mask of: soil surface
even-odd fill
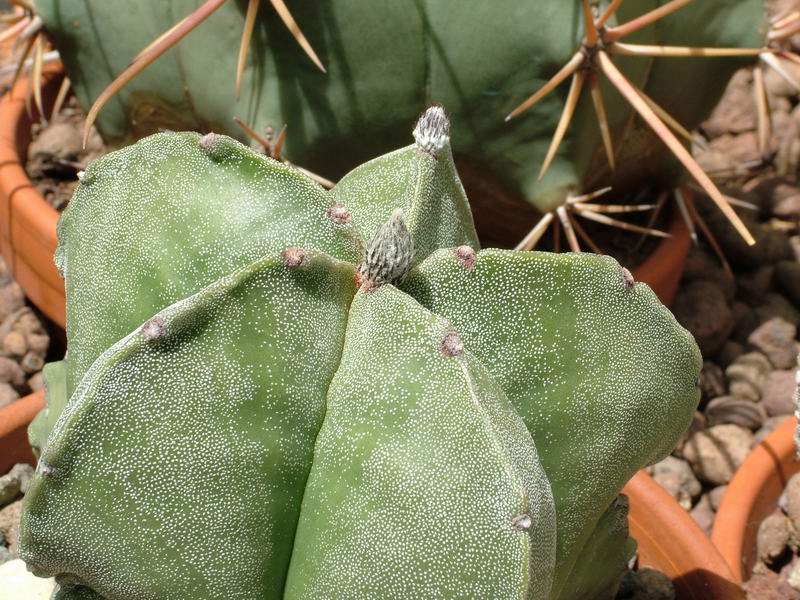
[[[24,295],[18,284],[14,281],[4,262],[0,258],[0,408],[10,404],[19,398],[43,387],[41,372],[46,361],[60,359],[58,348],[51,348],[51,326],[37,310],[26,304]]]
[[[48,122],[43,124],[36,123],[32,128],[32,142],[29,147],[26,166],[26,170],[35,187],[53,208],[59,211],[63,210],[71,198],[78,183],[78,173],[85,170],[90,162],[106,153],[106,149],[98,133],[93,129],[85,149],[82,146],[82,140],[85,115],[74,97],[71,97],[61,111]]]

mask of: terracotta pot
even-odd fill
[[[44,392],[40,391],[18,400],[0,410],[0,475],[5,473],[18,463],[36,464],[28,442],[27,429],[28,425],[44,406]]]
[[[648,284],[665,306],[671,306],[678,288],[688,255],[691,241],[689,231],[678,210],[673,210],[673,216],[669,232],[672,236],[663,240],[652,254],[633,271],[634,280]]]
[[[727,489],[717,513],[712,534],[712,540],[728,563],[737,581],[741,582],[749,579],[756,560],[756,537],[760,522],[775,510],[788,479],[800,471],[800,464],[795,457],[794,433],[798,421],[791,417],[755,448],[735,474]]]
[[[0,102],[0,251],[9,269],[30,300],[49,318],[63,328],[65,324],[65,306],[63,282],[53,262],[53,257],[57,243],[56,228],[58,214],[34,188],[24,169],[25,157],[30,140],[31,121],[26,109],[27,80],[21,80]],[[64,73],[58,69],[48,69],[43,89],[43,99],[46,112],[51,108]]]
[[[638,563],[640,567],[654,568],[668,575],[675,584],[677,600],[744,600],[745,596],[724,558],[720,554],[706,535],[683,508],[642,470],[622,490],[630,499],[629,527],[631,536],[638,542]]]

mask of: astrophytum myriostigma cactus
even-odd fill
[[[186,133],[155,135],[91,164],[60,222],[58,260],[67,283],[69,355],[46,371],[49,407],[32,429],[32,442],[41,452],[38,471],[24,503],[20,551],[34,573],[58,577],[60,599],[101,598],[108,600],[322,598],[611,598],[633,548],[626,527],[627,504],[618,492],[636,470],[665,456],[685,429],[695,408],[700,357],[693,341],[651,292],[611,259],[592,255],[479,250],[466,198],[452,163],[445,112],[434,106],[422,116],[415,131],[416,143],[354,169],[329,193],[290,167],[255,153],[229,138]]]

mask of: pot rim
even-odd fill
[[[794,437],[797,421],[796,417],[790,417],[750,452],[746,460],[734,475],[722,499],[716,518],[712,534],[712,540],[728,564],[737,582],[741,583],[750,576],[756,557],[756,537],[760,522],[774,510],[786,484],[791,477],[800,471],[800,464],[796,457]]]
[[[744,600],[744,594],[725,560],[709,538],[686,511],[644,471],[639,471],[622,490],[630,499],[629,527],[631,536],[638,541],[638,566],[654,568],[668,575],[674,582],[678,600]]]
[[[16,464],[22,462],[26,462],[30,464],[35,464],[35,459],[30,449],[27,433],[27,427],[33,419],[45,406],[44,390],[40,390],[34,393],[19,399],[0,409],[0,474],[4,474]]]
[[[28,298],[50,319],[64,329],[65,323],[65,309],[63,281],[53,261],[57,240],[56,230],[59,214],[34,187],[25,170],[22,157],[26,154],[30,139],[30,125],[32,121],[26,107],[28,79],[23,77],[0,101],[0,250],[12,275],[22,288]],[[42,92],[46,110],[52,106],[65,73],[59,65],[46,70]],[[34,117],[38,114],[32,107]]]

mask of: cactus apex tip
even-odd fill
[[[456,332],[448,332],[445,336],[441,344],[440,351],[443,356],[450,357],[454,357],[461,356],[464,351],[464,347],[460,338]]]
[[[450,122],[443,107],[439,105],[432,105],[420,117],[413,132],[413,135],[417,146],[425,152],[435,156],[450,142]]]
[[[401,209],[396,209],[388,220],[376,233],[366,246],[364,250],[363,260],[359,268],[359,273],[362,283],[369,282],[375,286],[379,286],[387,283],[393,283],[404,277],[411,267],[414,257],[414,244],[410,233],[403,218],[403,213]]]
[[[462,245],[455,249],[455,255],[458,262],[466,271],[470,272],[474,270],[477,257],[475,250],[471,246]]]
[[[286,267],[291,268],[297,268],[301,267],[306,263],[307,257],[306,251],[301,248],[291,247],[293,248],[288,248],[282,252],[281,256]]]

